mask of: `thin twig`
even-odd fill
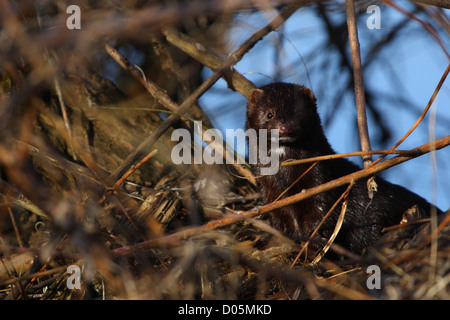
[[[62,115],[63,116],[64,124],[66,128],[68,136],[68,141],[72,154],[73,159],[76,161],[78,160],[76,150],[74,146],[74,141],[72,131],[67,113],[67,109],[65,104],[64,101],[60,86],[59,80],[55,77],[54,83],[56,92],[60,106]]]
[[[83,260],[79,260],[78,262],[74,262],[66,265],[47,270],[41,270],[37,272],[25,275],[12,278],[6,280],[0,283],[0,287],[6,286],[12,284],[17,281],[17,282],[32,279],[36,279],[42,277],[51,275],[55,273],[58,273],[65,272],[70,265],[76,265],[80,266],[84,264]]]
[[[396,230],[407,227],[412,225],[425,223],[431,221],[431,218],[422,218],[424,219],[419,219],[411,221],[404,223],[402,223],[383,228],[382,231],[382,232],[386,232],[394,230]]]
[[[389,149],[389,151],[392,151],[396,149],[417,127],[424,118],[428,111],[431,107],[450,71],[450,65],[449,63],[431,97],[427,105],[420,116],[419,117],[414,124],[402,138]],[[386,155],[383,155],[375,161],[374,161],[372,165],[374,165],[383,159]]]
[[[314,162],[311,166],[300,175],[294,182],[279,195],[274,201],[276,201],[278,200],[289,190],[301,179],[313,168],[315,167],[315,165],[319,162]]]
[[[291,269],[293,267],[300,257],[302,253],[306,250],[310,242],[316,234],[320,228],[329,216],[335,209],[340,202],[347,196],[354,184],[354,181],[352,181],[345,191],[342,194],[335,202],[331,208],[328,211],[314,230],[309,237],[309,238],[302,247],[302,248],[294,260],[291,265]]]
[[[280,166],[288,166],[295,165],[312,162],[320,161],[329,160],[347,157],[358,156],[363,156],[367,154],[373,155],[378,154],[387,155],[391,154],[408,156],[413,155],[418,151],[412,150],[387,150],[365,151],[361,151],[346,153],[333,154],[314,157],[304,159],[292,160],[286,160],[281,163]]]
[[[339,216],[332,234],[328,240],[326,244],[319,253],[314,259],[311,263],[312,265],[316,265],[322,258],[326,253],[331,246],[340,230],[344,219],[347,207],[348,201],[347,202],[347,197],[352,186],[353,186],[354,182],[352,180],[352,182],[349,186],[344,194],[344,198],[343,196],[344,201],[342,205],[341,212]]]
[[[447,58],[450,58],[450,54],[436,31],[431,24],[428,23],[422,20],[412,13],[406,10],[394,3],[390,0],[383,0],[386,4],[394,8],[411,19],[412,19],[420,23],[430,34],[437,42],[445,54],[446,54]]]
[[[158,151],[157,150],[153,150],[145,157],[135,166],[129,169],[126,174],[125,174],[119,179],[117,181],[111,188],[111,191],[113,191],[117,189],[129,176],[137,170],[146,162],[152,157],[158,153]]]
[[[8,207],[8,210],[11,221],[15,232],[18,243],[20,247],[23,247],[23,243],[21,238],[19,229],[16,222],[15,218],[12,211],[11,207]]]
[[[105,50],[122,68],[126,70],[146,88],[149,92],[155,99],[174,113],[178,112],[178,105],[170,99],[164,90],[160,89],[154,82],[146,78],[145,75],[141,69],[135,65],[131,63],[121,54],[109,44],[105,42]]]

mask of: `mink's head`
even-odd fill
[[[247,113],[247,129],[252,128],[256,130],[263,129],[267,129],[269,136],[272,129],[278,129],[280,138],[279,140],[280,144],[299,143],[305,143],[323,135],[322,129],[319,116],[317,112],[316,99],[311,90],[303,86],[285,83],[273,83],[254,90],[248,102]]]

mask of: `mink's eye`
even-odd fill
[[[273,118],[273,114],[270,112],[268,112],[267,117],[268,119],[272,119]]]

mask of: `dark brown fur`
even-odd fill
[[[287,159],[300,159],[335,153],[324,134],[316,106],[316,100],[312,92],[307,87],[283,83],[274,83],[255,90],[248,103],[246,128],[267,129],[270,137],[270,129],[280,129],[280,147],[284,148],[284,153],[280,158],[280,162]],[[378,190],[371,201],[369,198],[365,179],[358,180],[350,192],[344,222],[335,241],[354,252],[359,253],[380,238],[383,228],[400,222],[405,211],[416,204],[428,215],[431,207],[426,200],[402,187],[388,182],[377,177]],[[273,226],[295,238],[303,240],[308,238],[327,212],[347,188],[341,187],[309,198],[270,213]],[[346,159],[334,159],[320,162],[282,197],[287,197],[361,169]],[[265,204],[273,201],[310,167],[311,163],[292,166],[280,167],[277,174],[259,177],[260,188]],[[340,204],[320,228],[319,237],[328,238],[333,232],[341,208]],[[255,173],[259,175],[262,164],[258,163],[255,167]],[[259,145],[249,145],[250,150],[256,151]]]

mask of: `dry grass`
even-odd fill
[[[0,64],[0,299],[406,299],[450,299],[450,214],[422,222],[418,230],[406,225],[390,230],[379,244],[360,257],[332,243],[327,255],[320,259],[311,251],[271,228],[263,213],[330,188],[343,185],[449,144],[449,136],[408,152],[389,150],[380,153],[401,153],[396,157],[383,161],[352,175],[262,207],[251,171],[244,165],[174,165],[169,155],[175,143],[169,139],[174,128],[192,128],[192,120],[201,120],[208,128],[211,124],[196,102],[221,76],[232,89],[247,97],[255,86],[235,70],[234,66],[261,39],[283,24],[305,1],[278,1],[287,4],[265,27],[258,30],[234,52],[224,52],[223,38],[236,10],[256,10],[251,1],[222,1],[190,2],[182,7],[154,2],[140,6],[135,0],[115,5],[101,2],[79,1],[82,12],[82,30],[69,30],[65,27],[66,3],[50,1],[36,6],[33,1],[5,1],[0,4],[1,33]],[[147,65],[138,67],[129,62],[125,54],[128,43],[151,57]],[[369,265],[379,265],[381,272],[381,290],[367,288]],[[81,267],[81,289],[69,289],[67,268],[73,264]],[[108,79],[106,61],[118,68],[116,84]],[[198,76],[204,65],[213,70],[213,75],[203,82]],[[164,121],[160,112],[171,114]]]

